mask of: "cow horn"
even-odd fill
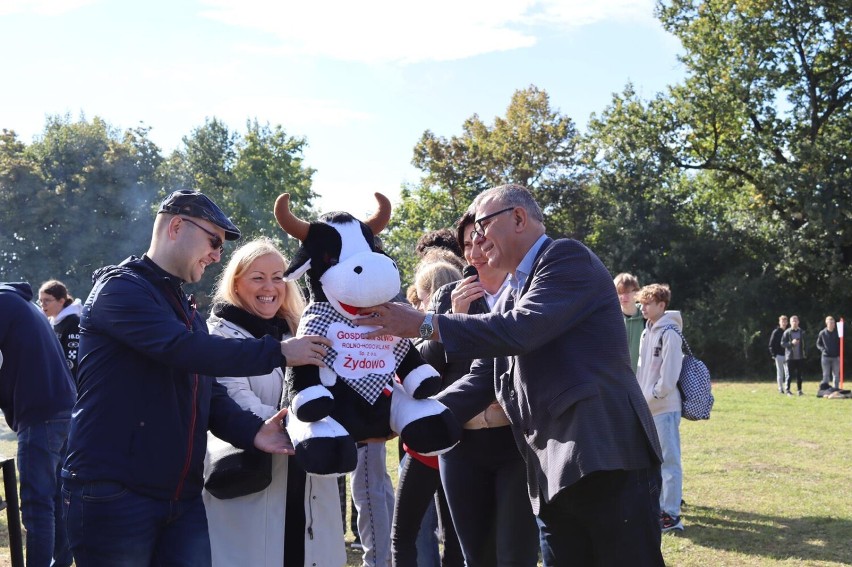
[[[379,205],[378,209],[365,223],[372,231],[374,235],[378,235],[383,230],[387,227],[391,214],[391,204],[388,198],[378,192],[374,194]]]
[[[300,241],[304,242],[307,238],[310,225],[311,224],[295,216],[289,209],[289,201],[290,197],[289,193],[283,193],[276,199],[274,207],[274,214],[277,221],[280,226],[286,233]]]

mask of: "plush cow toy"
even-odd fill
[[[385,228],[390,218],[390,202],[381,194],[374,194],[379,203],[379,211],[364,224],[345,212],[329,213],[310,223],[296,217],[289,209],[289,194],[284,193],[275,202],[275,217],[284,231],[302,242],[285,275],[286,280],[294,280],[307,273],[311,300],[301,318],[297,336],[314,334],[325,336],[334,343],[324,358],[326,369],[310,365],[289,368],[282,404],[289,407],[287,428],[296,449],[296,459],[308,473],[316,475],[338,475],[354,470],[357,460],[355,441],[373,438],[387,438],[395,431],[412,450],[425,455],[438,455],[448,450],[460,440],[461,427],[445,405],[428,397],[440,389],[440,376],[425,362],[409,340],[390,336],[367,340],[362,335],[376,328],[352,324],[360,308],[371,307],[394,299],[400,290],[400,278],[396,263],[376,248],[374,237]]]

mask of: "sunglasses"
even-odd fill
[[[214,250],[218,250],[222,255],[224,252],[223,240],[216,234],[206,229],[200,225],[193,221],[189,219],[184,217],[179,217],[184,221],[185,221],[198,228],[210,236],[209,244]]]

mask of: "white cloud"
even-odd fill
[[[436,0],[429,2],[401,2],[397,0],[374,0],[370,2],[353,2],[346,0],[287,3],[276,0],[200,0],[208,7],[202,15],[224,23],[268,33],[280,40],[280,52],[368,63],[389,62],[404,64],[425,61],[443,61],[461,59],[487,53],[530,47],[537,42],[535,32],[543,28],[568,29],[609,19],[650,20],[652,15],[653,0]]]
[[[351,109],[339,101],[328,99],[312,99],[300,97],[248,95],[233,97],[216,102],[213,114],[227,123],[242,129],[248,116],[247,111],[252,116],[256,116],[262,123],[268,121],[273,124],[286,124],[288,132],[295,133],[306,130],[310,127],[325,126],[339,127],[352,125],[353,123],[368,121],[372,118],[368,113]]]
[[[44,16],[58,16],[78,9],[90,5],[94,4],[99,0],[3,0],[0,4],[0,17],[12,14],[31,13]]]
[[[284,93],[272,94],[256,94],[239,87],[239,83],[249,84],[252,78],[243,74],[239,61],[224,60],[212,62],[176,62],[141,67],[136,71],[143,79],[142,84],[168,84],[179,95],[169,98],[157,99],[160,107],[171,112],[192,116],[200,125],[206,116],[215,116],[233,128],[242,130],[247,120],[256,117],[263,123],[286,124],[289,133],[297,134],[319,126],[342,127],[372,120],[373,116],[366,112],[352,108],[351,104],[339,98],[323,97],[311,98]],[[215,96],[206,96],[208,101],[202,111],[195,100],[201,91],[215,92]],[[235,88],[224,87],[216,88],[221,82],[221,76],[232,77]]]

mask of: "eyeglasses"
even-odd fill
[[[496,216],[506,212],[514,210],[515,206],[511,206],[487,215],[475,221],[474,222],[475,230],[470,233],[471,240],[474,241],[479,238],[484,238],[485,231],[487,226],[483,225],[484,222]]]
[[[210,245],[214,250],[218,250],[220,254],[224,254],[224,249],[223,242],[222,238],[193,221],[189,219],[184,217],[180,217],[180,219],[187,222],[198,228],[210,236]]]

